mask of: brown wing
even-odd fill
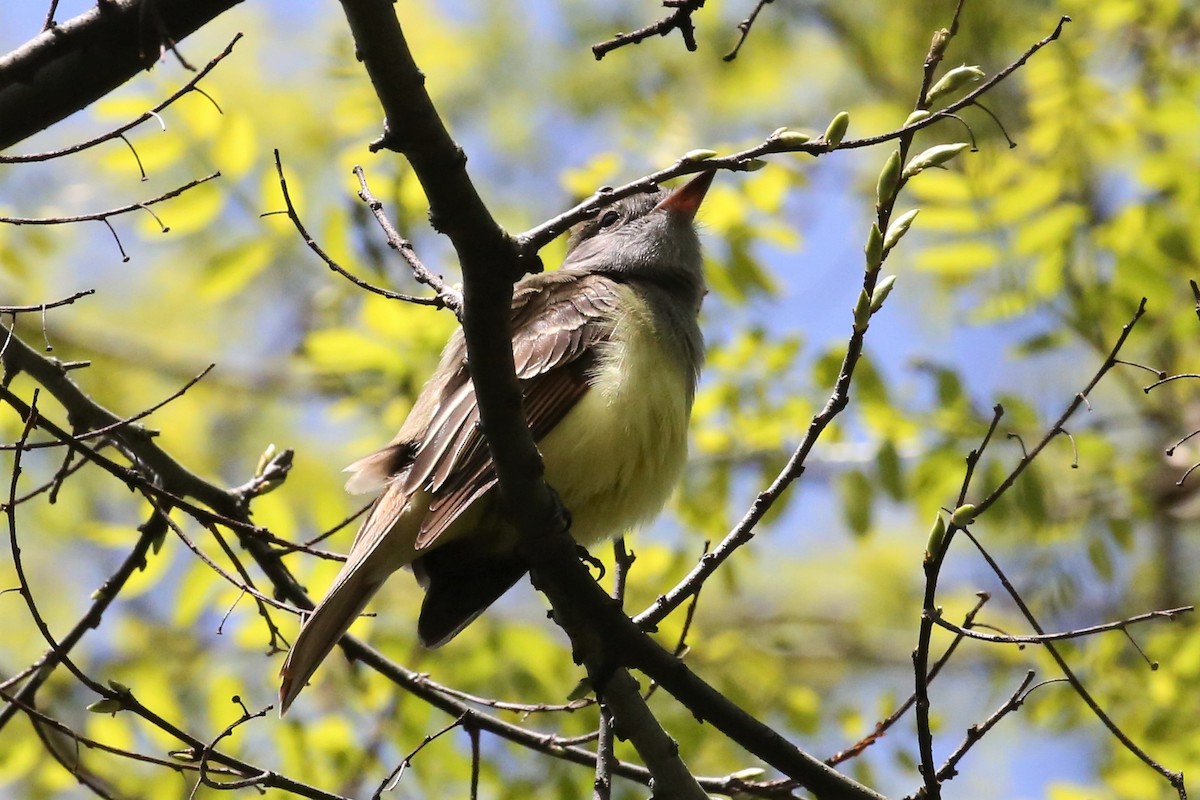
[[[521,384],[525,414],[535,441],[546,435],[588,390],[588,371],[594,359],[590,347],[611,337],[617,301],[615,284],[601,276],[561,271],[524,280],[514,295],[513,314],[514,364]],[[463,364],[460,377],[446,383],[443,397],[412,460],[412,467],[402,479],[405,496],[421,489],[432,493],[433,499],[416,541],[418,550],[429,546],[464,510],[496,484],[491,458],[479,429],[479,416],[474,391]]]

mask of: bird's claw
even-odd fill
[[[596,580],[598,581],[604,578],[606,574],[606,569],[603,563],[589,552],[586,548],[581,545],[577,545],[577,553],[580,560],[592,567],[594,567],[599,571]]]

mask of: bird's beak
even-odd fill
[[[667,210],[684,216],[689,220],[693,217],[700,206],[715,175],[715,170],[701,173],[685,184],[675,189],[655,207],[655,210]]]

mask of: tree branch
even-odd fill
[[[119,446],[139,468],[132,470],[102,456],[86,443],[77,447],[80,455],[120,480],[151,495],[160,497],[206,524],[215,521],[237,532],[241,543],[270,580],[278,598],[299,607],[311,609],[314,603],[278,557],[285,551],[271,546],[267,537],[256,535],[244,497],[206,481],[183,467],[149,438],[130,434],[137,426],[128,426],[113,433],[126,437]],[[459,701],[424,675],[402,667],[348,634],[340,643],[348,657],[371,668],[401,688],[451,716],[466,714],[468,723],[518,745],[552,757],[587,766],[594,766],[596,755],[589,750],[564,744],[559,736],[532,731],[478,711]],[[66,409],[69,419],[102,424],[117,418],[82,392],[66,375],[55,360],[46,358],[0,327],[0,337],[8,336],[4,357],[6,372],[23,371],[44,387]],[[166,533],[166,526],[144,534],[139,546],[125,559],[120,570],[102,586],[91,609],[59,643],[61,653],[69,652],[86,632],[96,627],[101,615],[119,593],[121,585],[144,561],[152,540]],[[711,793],[734,790],[756,795],[779,795],[772,787],[753,784],[736,777],[699,778],[700,785]],[[25,675],[37,674],[33,679],[36,685],[25,685],[16,697],[26,702],[58,663],[59,653],[53,652]],[[613,765],[613,773],[646,785],[652,776],[644,767],[618,762]],[[43,418],[38,427],[65,442],[73,437]],[[5,399],[25,418],[31,412],[28,406],[5,390]],[[0,709],[0,729],[17,711],[16,705]],[[185,495],[212,507],[216,514],[184,502]]]
[[[105,0],[81,15],[46,30],[0,59],[0,150],[6,149],[81,109],[155,64],[165,46],[169,48],[242,0]]]
[[[524,419],[512,356],[509,320],[513,282],[525,271],[516,243],[495,223],[469,180],[464,153],[451,138],[426,91],[423,77],[413,60],[392,5],[386,0],[341,0],[357,46],[390,125],[374,148],[389,147],[408,157],[429,199],[433,226],[450,238],[462,266],[464,282],[463,327],[484,437],[490,449],[506,510],[521,534],[534,585],[549,597],[558,624],[569,634],[576,655],[600,692],[618,665],[614,657],[643,670],[692,711],[752,752],[823,797],[878,798],[877,794],[836,772],[733,704],[646,636],[595,583],[570,540],[560,501],[543,480],[544,468]]]

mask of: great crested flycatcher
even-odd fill
[[[515,285],[511,314],[513,356],[527,421],[544,459],[548,483],[558,491],[571,516],[571,533],[581,545],[591,544],[653,518],[662,508],[685,465],[688,422],[704,349],[697,319],[705,289],[694,217],[714,176],[706,171],[670,193],[641,194],[617,202],[573,231],[561,269],[527,277]],[[501,513],[492,461],[479,428],[479,414],[461,330],[450,337],[436,369],[395,438],[383,449],[351,465],[350,492],[383,490],[359,530],[340,574],[303,626],[282,667],[281,712],[285,712],[315,670],[386,579],[400,567],[411,567],[425,594],[418,622],[418,637],[426,647],[438,647],[453,637],[519,580],[528,569],[517,551],[518,534]]]

